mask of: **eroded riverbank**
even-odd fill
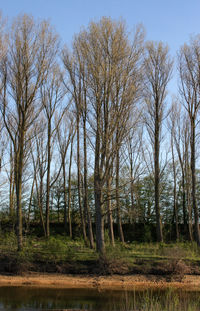
[[[174,280],[170,280],[167,276],[145,275],[131,275],[121,276],[117,275],[107,276],[81,276],[54,274],[34,274],[28,274],[21,276],[0,275],[0,286],[35,286],[40,287],[63,288],[85,288],[92,289],[90,288],[104,289],[108,289],[117,290],[126,289],[130,290],[134,289],[155,288],[161,288],[163,289],[171,287],[174,288],[188,290],[195,290],[200,291],[200,275],[185,275],[181,281]]]

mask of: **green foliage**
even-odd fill
[[[152,238],[151,231],[150,227],[145,225],[144,227],[144,231],[143,240],[145,242],[152,242]]]
[[[14,232],[10,232],[6,233],[1,232],[0,237],[0,249],[3,250],[11,250],[15,251],[17,247],[17,238]]]
[[[153,273],[160,271],[173,273],[173,271],[182,275],[188,271],[193,271],[199,273],[200,259],[200,251],[196,243],[185,242],[175,243],[137,243],[123,244],[117,240],[114,248],[110,246],[109,240],[106,244],[106,250],[104,258],[99,258],[95,250],[91,250],[90,248],[85,246],[84,241],[80,239],[71,240],[69,237],[58,235],[53,236],[48,239],[31,236],[25,237],[23,251],[17,253],[17,240],[14,233],[0,233],[0,252],[1,256],[7,256],[11,262],[12,267],[11,271],[21,271],[30,269],[34,271],[34,265],[42,264],[45,267],[51,266],[48,271],[53,271],[50,269],[55,269],[56,265],[62,265],[66,263],[70,264],[70,271],[74,271],[72,266],[76,264],[76,271],[79,271],[77,263],[85,267],[81,271],[93,271],[87,270],[89,266],[97,267],[99,261],[99,269],[105,274],[117,273],[122,274],[132,272],[148,273],[154,271]],[[66,267],[63,271],[68,271]]]

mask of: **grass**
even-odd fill
[[[31,236],[24,237],[24,248],[21,253],[17,253],[17,241],[14,233],[6,234],[0,233],[0,260],[10,260],[15,263],[31,263],[34,271],[34,265],[41,265],[45,270],[45,266],[51,265],[50,272],[55,265],[62,265],[60,272],[74,271],[87,273],[92,273],[92,263],[94,266],[94,273],[99,273],[108,274],[117,273],[121,274],[132,273],[147,273],[164,274],[171,273],[182,270],[182,274],[187,273],[200,273],[200,250],[195,243],[185,242],[164,244],[166,243],[131,243],[123,245],[117,241],[114,249],[107,242],[106,247],[106,255],[99,259],[98,255],[95,251],[85,246],[82,239],[70,240],[68,237],[59,235],[53,236],[48,239]],[[77,266],[73,270],[73,264]],[[98,265],[100,270],[96,269]]]
[[[127,311],[130,310],[134,311],[138,310],[149,311],[196,311],[200,310],[200,298],[198,293],[193,293],[179,292],[172,289],[169,289],[164,291],[150,291],[152,290],[137,292],[137,291],[131,296],[126,293],[124,298],[118,306],[114,306],[113,310]]]

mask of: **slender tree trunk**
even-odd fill
[[[95,199],[96,217],[96,246],[97,252],[101,253],[99,254],[104,254],[105,252],[104,230],[104,217],[102,214],[102,198],[100,182],[96,177],[95,180]]]
[[[57,211],[58,219],[58,223],[60,223],[60,196],[58,197],[57,206]]]
[[[181,162],[182,174],[182,190],[183,194],[182,198],[183,210],[183,215],[184,229],[185,233],[188,233],[189,240],[193,242],[193,238],[192,219],[191,200],[191,190],[190,186],[191,182],[190,177],[190,171],[191,173],[189,162],[188,141],[187,136],[185,130],[185,143],[184,141],[185,149],[185,158],[183,163],[183,161]]]
[[[188,192],[187,190],[188,204],[187,202],[188,206],[188,222],[189,236],[189,240],[192,241],[193,241],[193,230],[192,215],[191,199],[190,196],[190,188]]]
[[[64,201],[64,230],[66,233],[67,229],[67,196],[66,181],[66,174],[65,163],[65,159],[62,159],[63,176],[63,185]]]
[[[181,172],[182,176],[181,176],[182,194],[182,209],[183,215],[184,233],[187,234],[188,234],[189,230],[188,225],[187,215],[186,206],[186,193],[185,180],[185,176],[188,174],[185,174],[185,172],[184,161],[186,164],[187,160],[187,156],[188,150],[187,142],[185,142],[185,155],[181,156],[180,148],[179,145],[176,147],[178,154],[180,164],[181,168]]]
[[[68,188],[68,217],[69,231],[69,235],[71,239],[72,237],[72,230],[71,213],[71,168],[72,164],[73,148],[73,141],[74,137],[73,135],[71,142],[70,159],[69,167],[69,171]]]
[[[50,208],[49,204],[50,198],[50,177],[51,159],[51,120],[48,120],[48,133],[47,150],[47,170],[46,187],[46,237],[49,238],[50,234],[50,226],[49,222],[50,214]]]
[[[174,187],[173,192],[174,208],[175,221],[176,229],[176,239],[177,241],[179,240],[179,236],[178,219],[177,202],[177,198],[176,181],[176,168],[174,156],[173,140],[171,137],[171,141],[172,157],[173,171]]]
[[[10,217],[13,223],[14,226],[14,193],[15,185],[13,173],[14,173],[13,160],[13,154],[12,145],[10,145],[10,178],[9,182],[10,180],[9,189],[9,209]]]
[[[124,236],[123,232],[121,219],[120,208],[119,191],[119,152],[118,141],[116,141],[117,146],[116,157],[116,203],[117,215],[118,231],[119,236],[122,243],[124,243]]]
[[[115,245],[114,234],[113,225],[113,221],[111,205],[111,179],[112,179],[110,175],[108,175],[107,182],[107,207],[108,217],[109,231],[110,241],[112,246],[114,247]]]
[[[77,111],[77,129],[76,127],[77,133],[77,166],[78,184],[78,200],[80,215],[82,228],[83,238],[86,245],[87,245],[87,241],[86,228],[84,214],[82,206],[81,193],[81,177],[80,160],[80,148],[79,143],[80,145],[79,130],[79,111]]]
[[[32,202],[33,195],[34,191],[35,179],[36,177],[34,173],[34,178],[32,183],[31,192],[29,200],[28,212],[27,221],[27,228],[29,227],[30,221],[31,206]]]
[[[192,183],[192,204],[194,212],[195,228],[195,238],[198,245],[200,246],[200,240],[199,221],[199,213],[197,204],[196,199],[196,179],[195,156],[195,123],[194,118],[191,118],[191,158],[191,165]]]
[[[46,229],[43,213],[43,179],[44,173],[43,175],[43,170],[41,167],[40,174],[40,182],[38,194],[38,202],[40,213],[40,220],[43,230],[45,238],[46,236]]]
[[[87,171],[87,151],[86,132],[86,114],[83,118],[83,122],[84,140],[84,209],[86,213],[87,217],[88,228],[88,232],[90,247],[92,249],[94,249],[94,242],[92,224],[91,219],[90,210],[88,202],[88,192]]]
[[[102,211],[102,183],[101,179],[100,162],[100,104],[98,104],[97,115],[97,127],[96,131],[95,152],[95,157],[94,178],[94,186],[95,202],[96,222],[96,247],[98,253],[103,254],[105,253],[104,228],[104,217]]]
[[[189,240],[192,241],[193,241],[193,233],[192,216],[191,197],[191,190],[190,183],[191,185],[190,175],[191,171],[188,159],[188,155],[186,154],[185,172],[186,180],[186,192],[187,202],[188,220],[188,226]]]
[[[25,133],[24,129],[25,125],[23,121],[22,122],[22,127],[19,136],[19,144],[18,149],[19,147],[18,153],[16,150],[15,167],[15,179],[16,193],[17,213],[17,235],[18,251],[21,251],[23,247],[23,235],[22,231],[23,227],[22,214],[22,174],[23,168],[24,152],[23,147],[24,149],[24,139]]]
[[[43,190],[43,178],[44,177],[40,176],[40,190],[38,187],[37,177],[35,181],[36,181],[36,188],[38,201],[38,205],[40,214],[40,222],[43,229],[44,235],[46,238],[46,230],[43,214],[43,196],[42,198]]]
[[[21,201],[22,195],[22,185],[19,178],[18,183],[16,186],[16,194],[17,212],[17,237],[18,247],[18,251],[21,251],[23,247],[23,242],[22,225],[23,227],[22,218],[22,206]],[[20,172],[19,170],[19,174],[21,174]]]
[[[134,210],[134,189],[133,174],[133,165],[132,152],[131,154],[130,165],[131,173],[130,171],[131,175],[131,190],[130,188],[131,192],[131,207],[130,220],[131,225],[133,222],[133,215],[135,215]],[[135,218],[134,221],[135,223]]]
[[[155,129],[155,133],[154,152],[154,177],[155,197],[155,203],[156,219],[157,237],[157,241],[159,242],[163,242],[163,238],[162,227],[160,211],[160,175],[159,160],[160,144],[159,140],[160,132],[159,122],[158,107],[158,103],[156,103],[156,112]]]
[[[188,226],[187,216],[186,207],[186,196],[185,181],[185,176],[184,169],[182,169],[182,204],[183,216],[184,232],[186,233],[189,231],[187,230]]]

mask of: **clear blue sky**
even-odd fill
[[[150,40],[161,40],[169,45],[171,53],[174,56],[181,45],[189,39],[190,35],[200,33],[200,0],[0,0],[3,16],[11,18],[21,13],[26,13],[31,14],[35,17],[49,19],[54,26],[64,42],[69,45],[72,41],[74,33],[79,32],[81,26],[87,26],[91,20],[97,21],[103,16],[109,16],[115,19],[122,18],[126,21],[129,30],[133,29],[136,24],[143,23],[146,30],[146,38]]]

